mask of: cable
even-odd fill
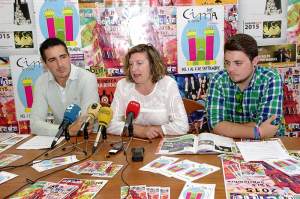
[[[129,195],[130,190],[130,186],[128,182],[125,180],[124,176],[124,172],[128,166],[129,164],[128,158],[127,155],[127,150],[130,143],[132,139],[133,138],[129,139],[127,146],[125,151],[124,144],[124,138],[125,137],[121,136],[122,148],[125,158],[126,162],[126,164],[122,170],[121,173],[121,179],[122,181],[128,188],[127,194],[125,198],[127,198]]]
[[[58,169],[45,175],[39,177],[34,180],[33,180],[26,178],[26,182],[28,182],[24,185],[23,185],[12,193],[4,197],[4,198],[8,198],[12,196],[22,189],[23,188],[29,184],[33,184],[35,183],[42,178],[46,177],[55,173],[66,169],[67,168],[71,167],[76,164],[86,160],[92,156],[92,154],[88,155],[90,156],[87,156],[81,160],[78,161],[67,165],[64,167],[60,169]],[[72,152],[76,149],[73,149],[69,152]]]
[[[0,168],[0,171],[5,170],[9,170],[14,169],[19,167],[28,166],[32,166],[33,164],[41,162],[46,160],[50,160],[58,157],[63,156],[75,150],[73,149],[70,151],[59,155],[53,156],[50,158],[38,160],[37,162],[33,163],[33,161],[37,159],[49,151],[49,150],[46,151],[32,160],[27,162],[27,163],[20,165],[11,166],[7,166]]]
[[[35,158],[31,160],[26,163],[19,165],[17,165],[13,166],[15,165],[2,167],[1,166],[0,171],[2,171],[12,169],[13,169],[24,166],[29,166],[30,164],[31,163],[35,160],[47,153],[48,153],[50,149],[47,150],[41,154],[39,155]]]

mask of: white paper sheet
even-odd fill
[[[53,142],[54,137],[46,136],[36,136],[32,138],[18,147],[16,148],[19,149],[43,149],[50,148],[51,146],[52,140]],[[57,143],[58,144],[65,138],[63,137],[59,139]]]
[[[236,143],[245,161],[261,161],[271,159],[285,159],[289,158],[289,155],[286,149],[276,140],[274,141],[270,141],[250,142],[238,142]]]

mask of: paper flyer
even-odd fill
[[[192,198],[199,199],[214,199],[215,188],[215,184],[203,184],[187,182],[183,188],[181,193],[179,197],[179,199],[188,199]]]
[[[91,199],[95,197],[99,191],[103,188],[108,181],[106,180],[102,180],[84,179],[67,178],[63,178],[60,182],[59,180],[59,184],[66,185],[76,186],[76,191],[71,194],[70,197],[70,198],[75,199],[92,198]]]
[[[32,168],[33,168],[39,172],[41,172],[58,167],[69,164],[73,163],[78,161],[78,160],[75,155],[70,155],[72,156],[59,157],[48,160],[38,160],[33,162]]]
[[[161,169],[167,166],[172,164],[178,160],[179,159],[175,157],[161,156],[160,157],[152,161],[141,168],[139,169],[143,171],[148,171],[156,173],[159,173],[160,169]]]
[[[0,171],[0,184],[1,184],[5,182],[18,176],[18,175],[4,171]]]
[[[6,166],[15,161],[23,157],[21,155],[9,154],[0,154],[0,167],[2,167]]]

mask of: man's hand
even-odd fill
[[[259,127],[259,128],[261,135],[260,134],[261,138],[261,139],[266,138],[274,137],[274,136],[276,133],[279,127],[279,125],[271,125],[272,121],[276,119],[276,117],[277,116],[273,115],[272,116],[262,123],[261,124]]]

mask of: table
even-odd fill
[[[149,143],[144,141],[136,140],[132,141],[128,150],[128,156],[129,164],[124,173],[125,180],[131,185],[163,186],[170,187],[172,199],[178,198],[179,195],[185,183],[186,182],[173,178],[166,177],[162,175],[149,172],[140,171],[139,168],[160,156],[155,154],[156,149],[160,139],[156,139]],[[216,184],[215,195],[217,199],[225,198],[225,190],[223,178],[221,160],[215,155],[176,155],[180,160],[187,159],[201,163],[206,163],[220,167],[220,170],[195,181],[197,183],[203,183]],[[12,193],[26,183],[26,178],[34,180],[41,176],[45,175],[59,169],[59,168],[54,169],[40,173],[29,167],[22,167],[7,171],[20,175],[19,176],[0,185],[1,195],[0,197],[2,198]],[[126,165],[125,157],[122,151],[115,155],[107,156],[110,145],[113,141],[119,141],[121,137],[115,136],[109,136],[99,147],[98,152],[89,158],[92,160],[100,160],[98,161],[108,160],[118,164]],[[95,198],[116,199],[120,198],[120,187],[125,185],[121,179],[121,170],[117,175],[112,178],[108,182],[100,191]],[[17,150],[16,148],[19,144],[3,152],[22,155],[24,157],[12,163],[11,165],[17,165],[26,163],[44,152],[44,150]],[[40,179],[43,180],[57,182],[63,178],[89,178],[100,179],[92,177],[89,175],[77,175],[67,171],[63,170]],[[131,162],[131,147],[145,147],[144,162]],[[300,138],[293,138],[285,137],[281,139],[288,150],[300,150]],[[91,142],[88,143],[88,152],[90,153],[94,139],[94,137],[90,137]],[[78,158],[81,159],[85,157],[80,152],[76,152]],[[57,155],[64,152],[59,149],[51,155]]]

